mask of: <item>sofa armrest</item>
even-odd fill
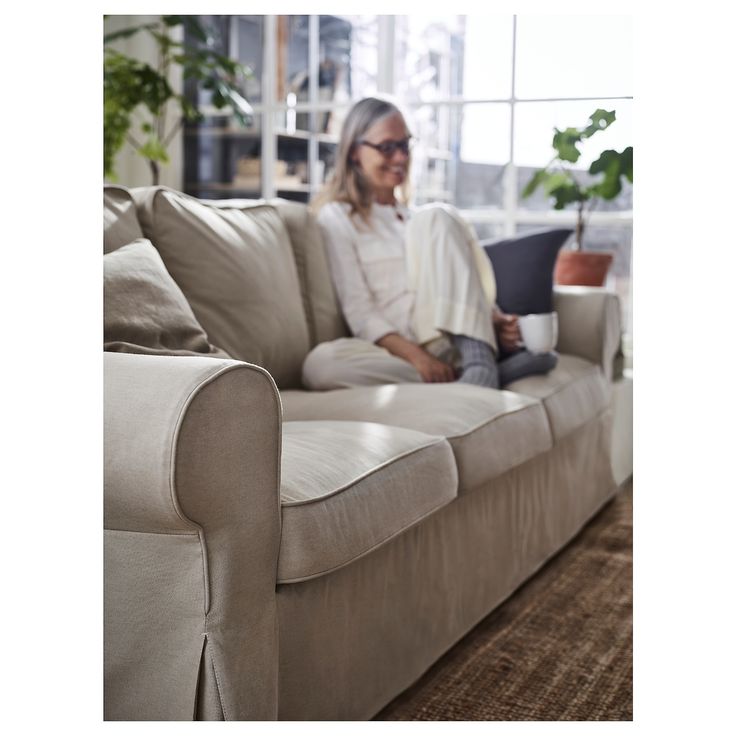
[[[555,286],[553,294],[554,309],[558,312],[559,330],[558,351],[582,357],[600,366],[607,380],[612,380],[616,370],[614,365],[620,352],[621,340],[621,320],[620,301],[617,294],[602,287],[566,286]]]
[[[275,587],[280,534],[280,496],[281,404],[272,376],[259,367],[233,360],[106,353],[104,399],[105,494],[104,499],[105,553],[105,719],[160,720],[191,719],[199,708],[198,716],[264,720],[276,717],[278,656]]]

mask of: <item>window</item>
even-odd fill
[[[633,31],[631,16],[417,15],[404,16],[346,15],[254,16],[207,16],[218,27],[223,47],[253,71],[246,93],[256,112],[252,127],[244,130],[213,109],[204,123],[187,129],[185,159],[185,190],[204,197],[278,196],[307,201],[321,188],[333,165],[335,149],[345,115],[354,100],[378,92],[394,93],[407,109],[410,128],[418,141],[412,155],[412,179],[415,202],[444,201],[457,205],[482,238],[502,237],[551,224],[574,224],[575,211],[554,212],[542,193],[524,200],[520,194],[532,173],[551,159],[553,127],[583,126],[595,108],[616,109],[617,122],[585,145],[579,165],[581,174],[604,147],[620,149],[633,143],[632,62]],[[624,324],[631,328],[628,314],[632,234],[631,187],[616,202],[599,204],[589,223],[587,247],[614,250],[616,255],[609,285],[618,290],[624,303]]]

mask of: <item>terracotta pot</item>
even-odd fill
[[[555,269],[554,278],[555,284],[569,285],[604,286],[608,270],[613,260],[614,253],[608,252],[594,252],[563,250],[558,253]]]

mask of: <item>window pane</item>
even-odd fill
[[[460,94],[462,82],[462,63],[464,52],[464,32],[465,18],[461,16],[443,16],[411,15],[407,16],[396,16],[396,95],[404,102],[430,101]]]
[[[263,16],[232,16],[234,27],[232,34],[233,43],[232,54],[239,62],[250,69],[251,75],[246,79],[244,92],[247,100],[252,104],[260,103],[262,98],[263,48]]]
[[[465,53],[463,63],[463,81],[462,94],[467,99],[490,99],[507,98],[511,96],[513,25],[513,16],[467,16],[465,28]]]
[[[416,203],[421,204],[432,201],[452,201],[454,171],[451,165],[454,157],[451,147],[452,142],[460,140],[457,134],[457,116],[452,114],[451,107],[444,105],[427,105],[407,110],[407,124],[416,141],[412,154],[412,180]]]
[[[455,189],[455,205],[461,208],[501,208],[503,201],[503,186],[504,170],[510,156],[510,104],[479,104],[477,105],[466,105],[458,109],[460,137],[459,156]]]
[[[465,162],[488,164],[507,164],[510,157],[510,106],[506,104],[470,104],[460,108],[461,121],[460,158]]]
[[[186,124],[184,140],[184,160],[185,192],[199,197],[212,199],[245,196],[259,196],[261,189],[261,150],[260,115],[255,115],[252,127],[244,128],[227,116],[210,117],[196,124]]]
[[[277,16],[277,43],[276,48],[277,82],[276,99],[280,102],[286,101],[288,95],[293,94],[297,102],[306,102],[308,98],[309,38],[309,15],[290,15],[288,16]]]
[[[631,16],[615,15],[563,15],[533,16],[519,15],[517,21],[516,96],[534,98],[598,96],[628,96],[633,94],[633,20]]]
[[[339,135],[351,99],[357,99],[375,94],[377,90],[378,43],[377,16],[355,16],[320,16],[320,45],[319,102],[334,102],[338,107],[328,112],[322,112],[317,115],[317,132],[335,136]]]
[[[509,159],[510,121],[510,105],[498,103],[459,106],[439,105],[423,105],[409,113],[409,128],[418,140],[412,154],[412,178],[417,205],[434,201],[449,201],[462,208],[479,207],[499,207],[502,201],[502,184],[504,168]]]
[[[351,45],[349,51],[349,84],[347,91],[349,98],[358,99],[376,94],[377,90],[378,60],[378,21],[376,15],[354,15],[345,17],[352,25]],[[336,92],[335,97],[336,101],[345,101],[339,88]]]

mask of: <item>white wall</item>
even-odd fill
[[[117,183],[130,187],[149,185],[153,182],[151,172],[145,159],[138,155],[130,145],[126,143],[117,156],[115,162],[115,171],[117,175]],[[179,190],[183,189],[183,135],[179,130],[167,148],[170,158],[170,163],[161,166],[159,183]],[[114,48],[122,53],[148,63],[156,69],[158,62],[156,45],[151,36],[143,31],[128,39],[122,39],[113,44]],[[159,16],[110,16],[104,21],[105,33],[145,23],[155,22]],[[180,68],[175,66],[171,69],[169,81],[175,93],[179,94],[182,90],[182,81]],[[172,125],[179,115],[178,105],[169,103],[167,111],[167,127]],[[145,115],[139,114],[133,117],[136,121],[132,130],[134,137],[139,141],[144,137],[140,130],[140,123],[145,120]],[[176,34],[183,34],[183,29],[177,27],[172,30],[172,36],[181,40]]]

